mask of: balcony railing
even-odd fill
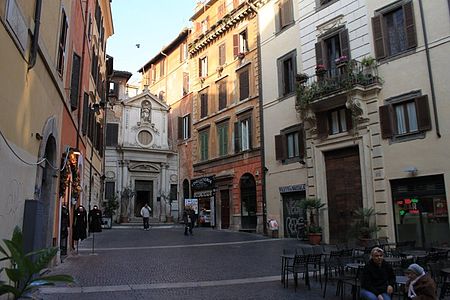
[[[312,102],[319,100],[324,97],[350,90],[357,86],[366,87],[375,84],[382,84],[382,80],[378,75],[378,70],[374,60],[360,62],[355,60],[351,60],[345,63],[342,63],[328,70],[324,69],[320,69],[316,70],[316,75],[310,76],[305,76],[305,74],[301,74],[297,75],[297,97],[296,108],[300,111],[305,109]]]

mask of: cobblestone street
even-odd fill
[[[193,236],[184,236],[182,226],[153,226],[150,231],[143,231],[140,227],[114,228],[95,235],[94,253],[92,253],[92,235],[80,244],[78,255],[71,256],[65,259],[63,263],[54,268],[51,273],[72,274],[77,282],[70,287],[49,287],[41,290],[40,295],[43,299],[126,299],[303,299],[322,299],[320,283],[312,279],[312,289],[308,291],[303,281],[299,279],[299,286],[295,292],[292,279],[288,288],[284,288],[280,281],[280,256],[283,248],[293,248],[299,246],[299,241],[291,239],[270,239],[259,235],[206,228],[195,228]],[[334,296],[335,286],[329,286],[327,299],[338,299]]]

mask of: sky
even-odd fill
[[[112,0],[111,7],[113,19],[114,34],[107,40],[107,54],[114,57],[114,69],[118,70],[131,72],[133,75],[128,83],[137,83],[140,79],[140,74],[136,71],[143,66],[152,58],[158,54],[162,48],[167,45],[177,37],[184,27],[192,27],[189,20],[194,13],[196,3],[202,1],[196,0]],[[136,43],[140,45],[138,49]]]

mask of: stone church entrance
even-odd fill
[[[362,207],[362,190],[361,173],[359,153],[358,147],[350,147],[331,151],[325,153],[326,176],[328,203],[330,243],[338,243],[346,240],[351,225],[348,221],[352,219],[353,212],[358,208]]]
[[[142,207],[147,203],[151,208],[152,212],[151,214],[153,215],[153,181],[136,180],[135,183],[135,193],[134,214],[135,217],[141,217],[140,212]]]

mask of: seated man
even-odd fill
[[[393,287],[395,283],[395,274],[391,266],[383,260],[384,252],[380,247],[374,247],[371,251],[371,256],[369,261],[364,268],[362,272],[361,291],[361,298],[367,300],[391,300],[391,295],[393,292]]]
[[[408,298],[410,299],[433,300],[437,299],[436,294],[436,285],[434,281],[429,274],[426,274],[424,270],[420,265],[416,264],[411,264],[405,272],[408,278],[407,284]]]

